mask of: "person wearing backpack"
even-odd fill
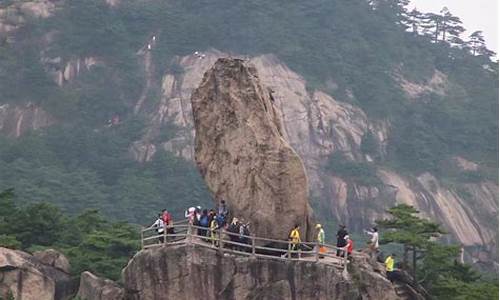
[[[208,228],[210,223],[208,212],[208,210],[206,209],[204,209],[200,218],[199,222],[199,226],[204,228],[199,228],[198,231],[198,235],[204,237],[208,236],[207,235],[207,229],[203,229],[206,228]]]

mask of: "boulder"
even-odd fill
[[[58,268],[45,264],[35,257],[27,253],[0,247],[0,298],[8,299],[9,293],[15,299],[30,300],[50,299],[59,300],[71,299],[76,291],[77,284],[72,280],[70,275]]]
[[[123,290],[118,284],[111,280],[98,277],[91,273],[87,271],[81,274],[79,291],[77,295],[80,299],[85,300],[123,300]]]
[[[195,127],[195,159],[199,169],[215,199],[225,199],[233,216],[244,219],[251,222],[252,232],[259,236],[277,239],[285,239],[296,222],[301,225],[302,236],[312,236],[312,211],[308,202],[308,182],[302,161],[285,139],[281,118],[275,107],[272,92],[261,85],[256,69],[241,59],[220,58],[205,75],[199,87],[193,92],[191,100]]]
[[[43,264],[51,266],[69,274],[70,272],[70,265],[69,261],[64,255],[57,251],[53,249],[46,249],[48,250],[41,251],[37,251],[33,253],[33,256],[39,260]]]
[[[375,271],[370,264],[359,265],[356,261],[350,267],[356,275],[347,281],[343,276],[342,268],[312,261],[284,261],[276,259],[237,256],[198,246],[178,245],[177,246],[157,247],[141,251],[133,257],[124,270],[123,275],[126,300],[179,299],[190,299],[223,300],[236,299],[240,300],[261,299],[277,300],[300,299],[332,300],[339,299],[365,299],[388,300],[399,299],[391,283],[381,274]]]

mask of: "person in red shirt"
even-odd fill
[[[352,251],[353,251],[354,243],[352,239],[351,240],[347,234],[345,237],[347,244],[347,251],[348,259],[351,259]]]
[[[165,209],[163,209],[162,212],[162,219],[166,228],[166,233],[169,234],[173,234],[174,232],[174,228],[172,227],[173,223],[173,221],[170,213]]]

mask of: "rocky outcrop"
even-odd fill
[[[71,299],[76,291],[77,286],[68,273],[64,272],[58,268],[45,264],[40,260],[35,257],[23,252],[0,247],[0,297],[7,299],[8,295],[12,295],[14,299],[33,300],[47,299],[62,300]]]
[[[302,261],[288,261],[234,256],[226,253],[221,255],[217,250],[190,246],[171,246],[153,248],[139,252],[129,262],[123,272],[126,300],[178,299],[255,299],[271,299],[275,300],[304,299],[332,300],[337,299],[375,299],[380,300],[399,299],[389,281],[371,265],[366,263],[360,264],[355,263],[350,266],[351,272],[356,275],[356,279],[346,280],[342,277],[342,269],[329,265],[319,263]]]
[[[49,249],[41,251],[37,251],[33,253],[33,256],[37,259],[42,263],[46,265],[51,266],[64,272],[68,274],[70,273],[70,265],[69,261],[64,255],[57,251],[52,249]]]
[[[119,285],[114,282],[110,280],[98,277],[91,273],[86,271],[81,274],[79,290],[77,296],[82,300],[122,300],[124,295],[124,291]]]
[[[435,69],[434,73],[427,82],[423,82],[419,83],[408,80],[397,71],[394,77],[399,83],[402,88],[407,94],[410,99],[418,99],[421,95],[433,93],[440,95],[445,95],[450,84],[449,84],[447,76],[441,72]]]
[[[47,127],[55,123],[55,119],[39,106],[33,103],[29,103],[24,105],[20,105],[6,104],[0,105],[0,133],[13,137],[18,137],[28,131]]]
[[[274,99],[274,106],[283,121],[283,136],[299,155],[304,163],[309,181],[310,198],[320,199],[321,205],[333,220],[346,223],[352,231],[358,231],[373,224],[374,220],[384,217],[386,209],[397,202],[412,203],[427,216],[436,221],[441,221],[457,242],[463,244],[476,259],[495,258],[497,249],[490,253],[488,249],[496,249],[498,238],[491,238],[497,230],[493,223],[482,222],[498,211],[498,185],[492,182],[483,182],[475,184],[467,184],[457,190],[436,180],[442,190],[439,194],[423,192],[427,190],[416,177],[403,176],[385,167],[376,173],[382,184],[378,186],[364,186],[354,181],[326,171],[325,166],[331,153],[340,152],[353,161],[366,162],[384,158],[391,126],[387,120],[372,120],[357,106],[339,101],[320,91],[308,90],[306,81],[271,54],[246,59],[255,66],[260,80],[269,90]],[[204,58],[193,55],[176,58],[172,63],[173,67],[164,76],[162,82],[162,96],[159,104],[149,117],[148,133],[143,140],[137,143],[143,147],[136,147],[136,157],[146,160],[160,147],[191,161],[194,157],[194,130],[190,97],[192,92],[201,82],[202,76],[218,59],[230,55],[214,50],[203,52]],[[460,171],[473,171],[478,168],[475,163],[456,157],[449,161]],[[364,154],[361,146],[366,135],[374,136],[376,146],[375,153]],[[174,126],[177,130],[175,136],[158,142],[155,138],[168,126]],[[447,79],[437,72],[432,80],[434,88],[447,88]],[[447,197],[453,197],[450,202],[460,206],[456,210],[440,205]],[[438,92],[433,89],[423,92]]]
[[[53,15],[58,5],[61,1],[57,0],[30,0],[26,1],[13,1],[4,6],[1,2],[0,5],[0,36],[3,34],[9,34],[17,29],[25,23],[27,18],[47,18]]]
[[[196,131],[195,144],[195,156],[197,165],[208,187],[214,195],[215,199],[225,199],[234,215],[252,223],[252,231],[257,235],[277,239],[285,239],[295,223],[301,224],[302,232],[312,232],[311,219],[312,213],[308,201],[307,177],[302,162],[297,154],[288,144],[284,138],[280,116],[274,106],[273,99],[267,89],[261,85],[255,68],[239,59],[220,58],[205,75],[199,87],[193,92],[191,100]]]

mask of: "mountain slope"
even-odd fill
[[[306,164],[313,203],[322,218],[346,223],[356,232],[368,226],[396,201],[414,204],[425,214],[444,223],[460,242],[470,250],[475,259],[488,260],[497,257],[498,189],[498,66],[485,55],[472,55],[466,45],[435,41],[424,33],[408,32],[402,24],[409,21],[403,8],[404,1],[320,0],[287,3],[285,10],[281,1],[203,1],[196,3],[148,0],[140,1],[53,1],[5,1],[0,8],[0,96],[2,133],[18,139],[2,138],[0,145],[1,188],[14,186],[26,201],[52,200],[72,212],[95,206],[116,218],[142,222],[151,219],[159,208],[169,207],[179,216],[185,207],[198,203],[209,205],[210,196],[190,161],[193,157],[190,94],[217,57],[232,55],[250,58],[281,109],[287,138]],[[206,57],[192,55],[196,50]]]

